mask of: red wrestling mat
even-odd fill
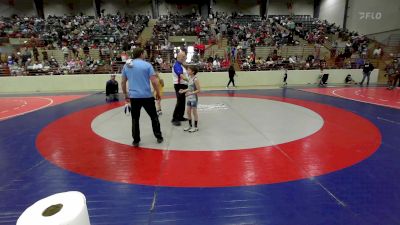
[[[64,96],[40,96],[18,97],[8,97],[0,98],[0,121],[31,112],[44,108],[60,104],[78,99],[88,95],[66,95]]]
[[[348,111],[331,106],[313,102],[288,98],[239,94],[234,96],[280,101],[305,107],[319,114],[324,119],[324,125],[318,132],[301,139],[277,145],[230,151],[186,151],[169,149],[166,151],[141,147],[137,148],[108,140],[101,137],[94,133],[91,126],[93,120],[100,114],[121,106],[121,103],[100,105],[82,110],[71,114],[53,122],[43,129],[37,138],[36,143],[37,148],[44,158],[63,169],[87,176],[109,181],[145,185],[183,187],[216,187],[239,186],[278,183],[313,177],[337,171],[353,165],[367,158],[377,150],[381,143],[381,136],[377,127],[366,119]],[[353,136],[358,131],[364,131],[363,135]],[[209,96],[227,96],[222,94],[208,95]]]
[[[320,88],[300,89],[303,91],[332,96],[343,98],[356,101],[373,104],[381,106],[389,107],[393,108],[400,109],[400,89],[388,90],[384,87],[371,87],[367,88],[355,87],[349,87],[345,88]]]

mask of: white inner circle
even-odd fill
[[[251,98],[233,97],[208,97],[200,96],[198,109],[199,115],[199,131],[194,133],[183,132],[184,127],[188,126],[188,122],[182,122],[182,126],[176,127],[171,124],[172,115],[176,102],[174,98],[161,100],[163,114],[159,117],[164,140],[163,144],[157,144],[152,131],[151,120],[143,108],[140,119],[141,147],[163,150],[208,151],[237,150],[277,145],[306,137],[316,132],[322,127],[324,122],[320,115],[309,109],[297,105],[271,100]],[[94,132],[102,137],[115,142],[131,145],[133,140],[131,133],[131,117],[126,115],[123,111],[123,107],[118,107],[100,114],[93,120],[91,126]]]

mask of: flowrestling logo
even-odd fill
[[[360,20],[380,20],[382,17],[382,13],[380,12],[359,12],[360,18]]]

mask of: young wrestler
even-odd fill
[[[188,127],[184,129],[184,131],[195,132],[199,130],[198,127],[198,115],[197,111],[198,99],[198,94],[200,91],[200,84],[198,79],[196,75],[198,71],[197,67],[195,66],[189,66],[187,71],[189,76],[188,88],[179,90],[179,93],[184,93],[187,97],[187,113],[189,125]],[[192,115],[193,113],[194,121],[194,128],[193,126],[192,119]]]

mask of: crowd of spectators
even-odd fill
[[[310,44],[315,44],[315,48],[319,49],[324,45],[330,49],[332,58],[335,58],[335,62],[346,67],[350,66],[349,61],[353,62],[358,61],[357,68],[359,68],[361,62],[372,55],[375,58],[380,58],[383,53],[381,47],[377,46],[373,51],[369,49],[370,40],[365,35],[360,35],[356,32],[352,32],[341,28],[334,23],[329,23],[325,20],[321,20],[313,18],[311,26],[306,26],[300,21],[294,22],[293,18],[288,16],[281,16],[273,18],[277,21],[283,26],[305,40]],[[341,40],[344,45],[339,46],[338,40]],[[316,57],[319,57],[318,50],[316,50]],[[326,45],[330,42],[330,46]]]
[[[293,33],[283,29],[279,28],[273,20],[262,19],[258,16],[250,16],[237,13],[233,13],[229,15],[217,12],[210,14],[209,18],[204,18],[197,14],[187,15],[186,16],[174,15],[162,16],[157,23],[154,29],[153,43],[160,41],[168,40],[168,36],[197,36],[204,44],[211,44],[218,43],[225,36],[228,40],[229,47],[239,47],[247,50],[252,46],[271,46],[292,45],[299,44],[293,37]]]
[[[293,33],[278,26],[274,20],[263,19],[258,16],[250,16],[239,13],[233,13],[230,15],[223,13],[218,12],[210,14],[208,18],[204,18],[195,13],[184,16],[173,14],[161,17],[154,28],[153,37],[145,46],[149,53],[152,50],[171,50],[175,47],[168,42],[169,36],[184,35],[196,36],[199,42],[195,44],[195,52],[194,63],[198,63],[201,67],[208,71],[212,70],[215,71],[224,70],[228,68],[230,63],[238,60],[239,64],[243,62],[246,66],[246,61],[251,60],[250,58],[255,58],[255,50],[257,46],[271,46],[278,49],[284,45],[297,45],[300,43],[294,39]],[[225,37],[228,41],[224,56],[214,56],[204,59],[205,45],[218,44],[221,48],[221,39]]]
[[[364,36],[341,29],[337,26],[317,19],[313,19],[312,26],[306,25],[287,16],[281,16],[265,18],[234,13],[228,15],[223,12],[211,13],[208,18],[204,18],[194,12],[186,16],[174,14],[160,17],[153,30],[153,36],[144,45],[149,59],[158,71],[169,72],[174,60],[174,56],[181,49],[187,50],[187,46],[169,42],[169,36],[196,36],[198,41],[194,45],[194,54],[190,63],[199,65],[201,71],[220,71],[227,70],[230,64],[238,62],[242,70],[258,70],[275,69],[283,67],[301,69],[311,69],[326,65],[325,59],[320,56],[320,48],[327,43],[328,35],[333,35],[346,41],[345,46],[341,48],[336,41],[331,41],[331,54],[339,68],[360,68],[368,56],[368,48],[369,40]],[[12,74],[27,73],[33,72],[53,74],[111,72],[119,72],[118,68],[129,59],[130,51],[140,45],[139,35],[149,23],[149,17],[141,15],[104,15],[98,18],[83,15],[73,16],[50,16],[45,19],[34,17],[22,17],[16,16],[0,18],[0,37],[17,38],[28,38],[22,47],[11,54],[2,54],[0,58],[3,69],[6,65]],[[306,57],[298,56],[282,57],[277,54],[281,46],[300,45],[299,41],[295,39],[295,34],[315,47],[315,54]],[[227,43],[224,55],[216,55],[205,57],[206,45],[217,44],[221,47],[221,39],[226,37]],[[271,54],[264,58],[256,56],[256,46],[269,46],[275,49]],[[60,62],[46,52],[55,49],[61,50],[64,57]],[[100,59],[94,60],[90,53],[93,48],[100,53]],[[382,49],[378,46],[373,52],[373,57],[381,57]]]
[[[8,65],[12,74],[23,71],[25,74],[30,72],[59,74],[70,73],[81,73],[96,72],[100,66],[107,72],[112,65],[111,58],[115,56],[114,60],[126,61],[127,57],[126,52],[140,45],[139,39],[139,35],[148,24],[149,20],[148,16],[138,15],[122,15],[118,13],[115,15],[107,15],[97,18],[83,15],[75,16],[50,16],[46,19],[42,19],[37,17],[20,17],[16,15],[11,17],[0,17],[0,37],[15,38],[27,38],[21,49],[16,49],[13,53],[8,55],[6,60],[3,56],[2,62]],[[58,49],[63,52],[64,58],[63,62],[58,62],[53,58],[49,58],[47,51]],[[100,56],[100,60],[93,60],[89,53],[91,48],[99,50]],[[39,57],[39,48],[41,49],[42,57]]]
[[[327,68],[327,63],[325,59],[316,59],[313,54],[307,57],[295,56],[283,57],[278,55],[275,50],[273,54],[265,58],[260,57],[256,58],[252,56],[248,57],[245,61],[244,59],[240,69],[249,71],[262,70],[276,70],[281,68],[307,70],[312,69]]]
[[[148,16],[138,15],[122,15],[118,13],[115,15],[108,15],[98,18],[83,15],[75,16],[50,16],[45,19],[34,17],[20,17],[16,15],[9,17],[0,17],[0,37],[23,38],[31,38],[34,45],[40,44],[52,48],[59,48],[66,46],[72,50],[80,47],[107,44],[113,44],[121,46],[132,41],[137,41],[140,33],[147,25],[149,21]],[[41,43],[38,43],[39,39]]]

